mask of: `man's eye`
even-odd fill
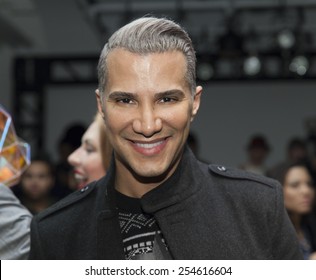
[[[175,101],[175,99],[170,97],[165,97],[161,99],[161,102],[164,103],[171,102]]]
[[[124,99],[119,99],[118,102],[121,103],[129,104],[132,103],[132,100],[128,98],[122,98]]]

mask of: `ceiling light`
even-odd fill
[[[309,62],[307,58],[304,56],[297,56],[293,58],[289,66],[289,70],[294,73],[295,73],[300,76],[301,76],[305,75],[308,70],[309,66]]]
[[[206,81],[210,80],[213,76],[214,74],[214,70],[211,64],[210,63],[202,62],[197,65],[197,78],[202,81]]]
[[[250,56],[246,58],[243,65],[243,69],[246,74],[250,76],[254,76],[258,74],[260,72],[261,68],[261,63],[258,57],[256,56]]]
[[[280,47],[284,49],[289,49],[293,47],[296,41],[295,36],[291,30],[285,29],[278,33],[277,40]]]

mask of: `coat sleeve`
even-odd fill
[[[275,210],[274,217],[271,222],[272,222],[271,228],[272,230],[272,244],[274,259],[280,260],[283,259],[287,260],[294,259],[303,259],[303,257],[298,243],[298,239],[294,228],[289,218],[286,210],[284,206],[284,201],[282,187],[279,183],[276,187],[275,206]]]
[[[27,259],[29,254],[30,246],[30,224],[32,217],[30,213],[20,202],[15,196],[9,188],[2,184],[0,184],[0,253],[0,259]]]

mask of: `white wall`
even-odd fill
[[[316,82],[258,83],[250,83],[226,83],[210,85],[205,87],[202,99],[202,107],[196,120],[193,125],[193,131],[196,131],[200,139],[201,149],[200,156],[213,162],[221,163],[229,165],[239,165],[245,158],[245,147],[250,136],[254,133],[262,133],[267,136],[269,142],[272,148],[271,153],[267,162],[270,165],[285,158],[285,148],[289,139],[294,136],[305,137],[304,123],[304,119],[308,117],[316,116]]]
[[[42,23],[42,27],[45,32],[44,34],[46,43],[46,48],[42,51],[49,53],[57,54],[61,53],[66,54],[78,54],[93,53],[99,50],[100,46],[98,41],[97,30],[93,29],[87,19],[80,10],[76,0],[53,0],[55,1],[47,0],[34,0]]]

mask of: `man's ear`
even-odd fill
[[[196,115],[198,111],[200,105],[202,90],[204,89],[200,86],[198,86],[197,85],[196,90],[193,101],[192,111],[191,118],[191,123],[194,119],[194,118]]]
[[[104,111],[102,104],[103,103],[102,100],[102,95],[101,97],[100,93],[98,89],[95,90],[96,95],[97,103],[98,110],[104,120],[105,116]]]

